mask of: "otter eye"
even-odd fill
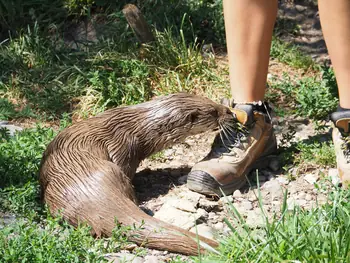
[[[191,113],[189,117],[191,122],[192,123],[193,123],[197,121],[198,119],[198,114],[196,113],[192,113],[192,115]]]
[[[217,110],[215,109],[210,112],[210,113],[213,117],[217,118],[219,115]]]

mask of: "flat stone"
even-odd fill
[[[195,226],[190,229],[190,232],[195,233],[199,233],[197,234],[206,237],[210,239],[212,239],[214,238],[213,229],[207,225],[205,224],[200,224],[196,226]]]
[[[12,136],[18,131],[22,131],[23,129],[24,128],[15,125],[9,124],[5,121],[1,121],[0,124],[0,128],[6,128],[8,131],[10,135],[11,136]]]
[[[170,205],[166,204],[165,203],[154,215],[154,217],[168,223],[179,227],[188,230],[194,226],[199,217],[198,214],[191,213],[180,210]]]
[[[317,175],[310,173],[308,175],[307,173],[304,177],[304,180],[310,184],[312,184],[316,183],[319,178]]]
[[[180,210],[187,212],[196,213],[196,207],[195,209],[196,204],[188,200],[184,199],[172,199],[174,200],[170,200],[166,203]]]

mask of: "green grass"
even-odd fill
[[[228,225],[231,226],[232,234],[221,246],[219,255],[211,255],[199,262],[207,262],[350,262],[350,221],[348,220],[350,215],[350,206],[348,199],[350,196],[350,192],[342,191],[335,188],[329,199],[329,203],[311,210],[304,210],[297,206],[290,212],[286,206],[287,194],[286,192],[280,215],[275,215],[273,219],[264,218],[266,225],[260,229],[250,229],[246,224],[235,208],[231,205],[231,219],[235,222],[235,227],[227,220]]]
[[[10,224],[0,229],[0,244],[1,262],[38,262],[46,263],[65,262],[69,263],[74,262],[108,262],[104,257],[104,254],[118,252],[124,246],[128,244],[125,234],[132,228],[116,226],[110,238],[96,239],[91,235],[89,227],[82,225],[76,228],[71,226],[66,223],[62,223],[60,218],[53,218],[48,215],[39,222],[31,216],[24,219],[17,219],[15,223]]]

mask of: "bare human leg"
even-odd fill
[[[350,144],[349,140],[350,136],[350,0],[319,0],[319,6],[320,18],[323,32],[335,72],[339,92],[340,106],[337,111],[331,114],[331,118],[335,125],[332,135],[335,148],[338,170],[340,178],[344,187],[346,188],[350,187]]]
[[[350,109],[350,0],[319,0],[319,7],[320,17],[323,33],[325,38],[332,64],[334,68],[338,86],[340,101],[340,106],[347,109]]]
[[[269,59],[273,30],[277,14],[277,0],[223,0],[227,46],[229,61],[230,82],[233,100],[237,102],[250,102],[263,100],[264,98]]]

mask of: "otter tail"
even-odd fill
[[[146,214],[136,206],[133,202],[126,198],[123,200],[115,200],[114,203],[117,202],[115,214],[118,221],[124,225],[134,225],[137,227],[129,234],[129,240],[134,242],[141,246],[147,247],[160,250],[166,250],[172,252],[177,252],[188,255],[195,255],[208,249],[217,247],[218,243],[207,238],[202,237],[180,228],[171,225],[161,221]],[[115,226],[115,219],[113,215],[112,209],[108,211],[109,216],[107,224],[108,228],[105,234],[110,235],[112,230]],[[121,201],[124,207],[122,211],[118,209]],[[126,206],[127,208],[130,211],[125,211]],[[122,217],[118,218],[122,213]]]

